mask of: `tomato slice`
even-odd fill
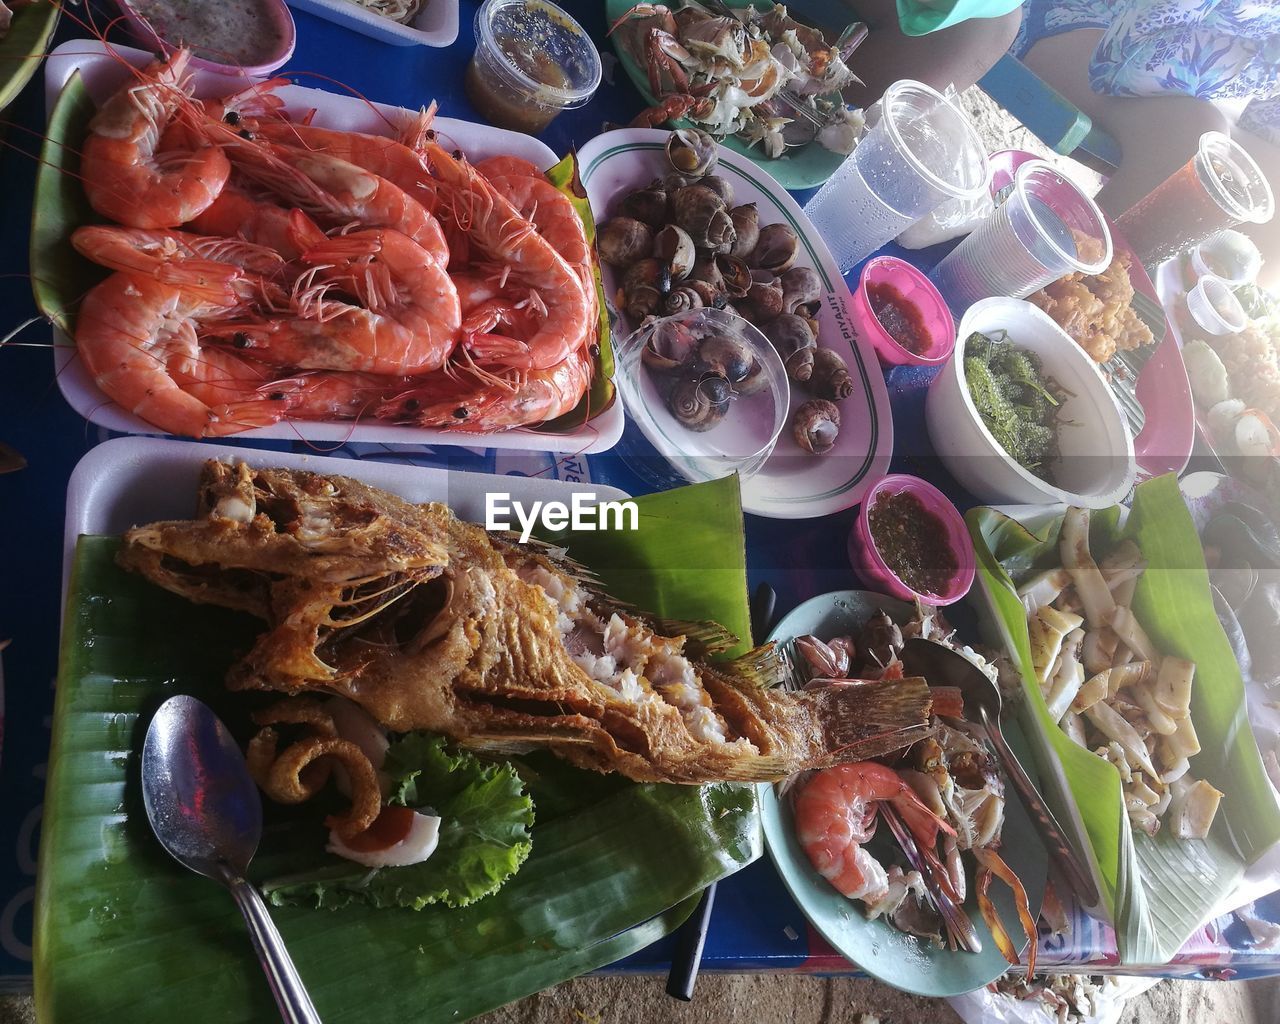
[[[404,840],[409,834],[413,824],[415,812],[409,808],[397,805],[385,805],[370,827],[344,843],[349,850],[360,852],[375,852],[385,850]]]

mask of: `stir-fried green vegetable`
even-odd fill
[[[964,362],[965,375],[972,400],[987,427],[1001,447],[1024,468],[1045,477],[1047,465],[1058,455],[1057,418],[1060,398],[1052,388],[1052,382],[1043,377],[1039,361],[1033,354],[1015,347],[1003,331],[993,338],[976,331],[967,339]]]

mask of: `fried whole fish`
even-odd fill
[[[714,666],[701,660],[735,642],[724,631],[704,625],[681,629],[645,617],[609,598],[588,574],[560,554],[507,541],[459,519],[443,504],[414,505],[346,478],[283,470],[257,470],[210,461],[203,470],[197,519],[140,526],[126,533],[119,564],[193,600],[241,608],[267,620],[268,629],[228,676],[229,687],[288,693],[329,692],[348,697],[392,731],[427,730],[445,734],[464,746],[508,753],[544,747],[580,767],[656,782],[769,781],[804,770],[883,755],[930,735],[930,694],[922,679],[863,682],[797,692],[776,688],[782,667],[769,647]]]

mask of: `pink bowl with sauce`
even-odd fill
[[[848,541],[848,551],[851,563],[865,587],[908,601],[919,598],[928,605],[941,606],[952,604],[966,595],[975,579],[976,562],[972,543],[963,516],[942,492],[922,479],[906,474],[889,474],[873,484],[864,497]],[[918,500],[925,510],[942,524],[945,543],[958,565],[938,594],[915,590],[902,581],[888,564],[871,533],[870,514],[878,499],[902,493],[909,494]]]
[[[193,54],[188,67],[239,76],[265,77],[285,64],[293,54],[296,43],[296,25],[285,0],[250,0],[260,8],[264,19],[279,36],[279,43],[272,48],[268,56],[254,64],[221,61]],[[150,50],[159,50],[168,55],[179,49],[179,44],[170,40],[154,27],[145,15],[128,0],[115,0],[131,33],[140,44]],[[210,6],[230,10],[231,6],[210,0]],[[187,43],[191,47],[199,47],[201,42]],[[176,6],[182,8],[181,0],[177,0]]]
[[[864,266],[857,286],[852,293],[852,316],[856,330],[871,342],[882,366],[910,365],[921,366],[940,365],[948,359],[955,345],[955,323],[945,300],[925,274],[910,264],[895,257],[884,256],[871,259]],[[889,332],[874,311],[871,292],[892,290],[894,304],[908,307],[908,313],[924,342],[919,352],[904,346]]]

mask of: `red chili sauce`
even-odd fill
[[[926,355],[931,347],[931,341],[923,315],[917,306],[907,300],[897,288],[885,282],[878,282],[867,285],[867,292],[872,310],[883,328],[898,344],[916,356]]]
[[[948,543],[946,526],[939,517],[927,509],[915,495],[902,491],[877,497],[868,513],[868,523],[874,544],[884,562],[907,587],[921,594],[941,595],[959,569],[958,558]]]

